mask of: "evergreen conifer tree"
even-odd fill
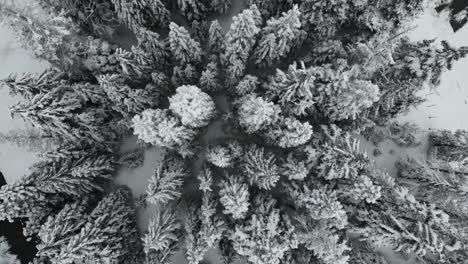
[[[260,32],[261,37],[257,46],[253,53],[257,64],[264,64],[269,66],[288,55],[294,47],[298,47],[301,43],[305,36],[305,32],[301,28],[301,14],[296,4],[292,9],[285,13],[284,12],[280,18],[272,18],[268,20],[266,25]]]
[[[244,219],[249,209],[249,201],[250,193],[249,195],[248,185],[244,183],[240,177],[229,176],[229,178],[223,181],[221,185],[220,196],[220,202],[225,208],[223,212],[228,215],[230,215],[235,219]]]
[[[275,187],[280,178],[280,173],[275,156],[273,154],[266,152],[264,148],[259,147],[253,144],[251,147],[247,149],[244,156],[243,169],[244,173],[248,180],[251,185],[255,185],[262,189],[269,190]]]
[[[172,255],[174,254],[180,244],[182,233],[182,226],[173,212],[162,209],[165,211],[158,210],[155,216],[151,220],[148,226],[148,231],[143,238],[144,250],[146,254],[147,263],[152,263],[156,261],[160,261],[157,263],[167,263]]]
[[[188,127],[195,128],[206,126],[216,113],[215,104],[209,95],[203,92],[197,86],[191,86],[186,85],[176,88],[176,94],[169,98],[169,109],[180,119],[182,124]]]
[[[4,236],[0,237],[0,264],[20,264],[20,262],[17,257],[11,253],[10,252],[10,246]]]
[[[209,30],[208,42],[209,46],[210,52],[214,54],[220,54],[223,50],[224,46],[224,35],[222,31],[222,29],[218,21],[219,20],[214,20],[211,24]]]
[[[75,260],[81,260],[87,258],[94,258],[101,261],[119,262],[124,260],[128,263],[138,263],[138,256],[143,252],[136,225],[136,215],[131,203],[131,195],[129,190],[120,188],[104,197],[90,213],[81,217],[79,214],[84,214],[85,210],[78,205],[73,205],[67,206],[54,217],[50,217],[47,221],[41,228],[39,235],[41,242],[38,246],[39,251],[37,255],[46,257],[53,263],[74,263]]]
[[[218,13],[225,14],[227,13],[227,11],[231,5],[232,4],[231,1],[233,0],[214,0],[210,2],[210,6],[213,11]]]
[[[267,93],[271,99],[277,100],[280,105],[288,112],[295,115],[304,115],[307,111],[312,109],[315,100],[313,91],[314,87],[314,82],[317,74],[315,68],[306,68],[304,63],[301,63],[298,68],[298,64],[294,63],[288,67],[287,73],[277,68],[276,73],[265,86]]]
[[[235,16],[229,30],[226,35],[225,40],[225,51],[222,55],[222,62],[227,67],[228,79],[228,84],[235,85],[239,82],[241,77],[244,75],[245,67],[250,54],[256,42],[256,36],[260,31],[258,22],[261,18],[258,13],[258,10],[254,4],[248,9],[244,10],[241,14]]]
[[[196,63],[200,61],[202,53],[201,48],[199,43],[191,38],[189,32],[183,27],[179,26],[175,23],[171,22],[169,26],[170,30],[169,37],[169,43],[172,54],[175,58],[183,64],[190,63]]]
[[[176,158],[171,158],[163,157],[156,168],[154,174],[150,179],[147,191],[147,201],[153,204],[158,205],[164,205],[171,201],[176,199],[180,197],[182,193],[181,191],[184,180],[187,176],[187,172],[183,160]]]
[[[213,198],[213,194],[210,192],[204,192],[202,196],[202,202],[201,207],[189,208],[188,215],[184,226],[186,233],[185,241],[186,245],[186,253],[189,264],[197,264],[202,261],[207,251],[219,243],[225,231],[225,223],[216,213],[217,202]]]
[[[234,249],[239,255],[247,258],[251,263],[265,264],[269,263],[274,264],[279,264],[286,252],[297,247],[298,243],[294,228],[288,216],[275,207],[275,200],[270,197],[263,197],[264,201],[259,197],[253,206],[254,210],[253,214],[244,221],[236,223],[235,229],[230,238],[232,240]]]
[[[190,0],[177,0],[177,6],[182,12],[185,18],[189,21],[200,21],[205,17],[207,10],[207,8],[203,2],[204,1]]]
[[[214,61],[207,63],[205,70],[201,73],[200,81],[199,79],[199,85],[203,91],[210,92],[218,91],[219,90],[221,86],[219,78],[219,74],[218,63]]]
[[[132,119],[134,132],[140,139],[147,143],[160,146],[171,148],[179,147],[188,141],[192,140],[196,133],[193,130],[182,125],[178,118],[173,116],[168,110],[155,109],[157,110],[147,109],[140,114],[142,115],[137,115]]]
[[[240,99],[238,110],[239,124],[245,129],[247,133],[254,133],[261,130],[266,129],[276,122],[279,118],[281,111],[280,107],[275,104],[253,94],[250,94]]]

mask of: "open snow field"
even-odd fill
[[[432,129],[468,129],[468,71],[468,57],[455,64],[452,70],[443,75],[441,84],[437,91],[428,90],[423,93],[427,95],[428,101],[401,118],[401,121],[410,121],[422,127],[426,132]],[[8,30],[0,28],[0,78],[5,78],[9,73],[40,72],[46,68],[47,64],[31,58],[25,50],[19,48],[12,35]],[[414,40],[433,38],[440,40],[447,40],[451,45],[458,46],[468,45],[468,26],[464,27],[455,34],[449,25],[447,13],[438,14],[434,11],[426,13],[417,20],[416,26],[409,35]],[[26,150],[7,143],[0,143],[0,170],[4,173],[6,180],[10,183],[26,174],[28,168],[36,159],[36,155]],[[129,186],[137,197],[145,192],[148,179],[152,174],[160,155],[158,149],[149,149],[145,155],[145,162],[142,167],[134,169],[122,169],[117,177],[117,182]],[[400,157],[409,154],[422,159],[426,152],[426,145],[411,149],[403,149],[390,142],[385,142],[380,146],[383,154],[376,159],[377,164],[391,174],[395,174],[394,162]],[[5,89],[0,89],[0,132],[5,132],[16,129],[25,129],[25,124],[20,120],[12,120],[9,114],[8,107],[18,100],[10,97]],[[154,209],[150,207],[139,212],[139,222],[141,227],[145,229]],[[219,19],[222,26],[226,30],[232,20],[230,16]],[[362,142],[362,147],[372,154],[374,147],[367,142]],[[243,6],[236,0],[231,13],[237,13]],[[213,264],[219,263],[215,254],[207,254]],[[175,263],[179,264],[186,263],[180,253],[176,258]],[[392,263],[407,263],[402,260],[395,259]],[[423,132],[420,137],[425,137]]]

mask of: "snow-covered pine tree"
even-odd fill
[[[274,154],[268,152],[263,148],[256,145],[251,145],[245,152],[243,158],[242,166],[243,172],[245,176],[248,180],[251,185],[255,185],[262,189],[266,190],[270,190],[275,187],[280,178],[280,170],[277,164],[277,160]]]
[[[306,68],[304,63],[300,62],[299,68],[297,62],[289,66],[287,72],[277,69],[275,75],[270,78],[269,82],[263,86],[267,90],[267,94],[270,99],[278,102],[282,107],[285,112],[295,115],[304,115],[313,108],[315,99],[313,91],[315,90],[314,83],[317,73],[314,68]]]
[[[225,168],[234,167],[242,158],[243,152],[243,148],[238,141],[228,141],[227,144],[210,145],[207,149],[205,155],[207,162],[212,164],[220,168]]]
[[[452,221],[447,213],[430,203],[422,202],[412,195],[407,188],[397,185],[394,180],[389,178],[391,176],[378,176],[385,175],[380,172],[369,175],[382,187],[382,196],[373,207],[359,208],[356,216],[359,221],[358,225],[365,224],[365,226],[360,227],[356,226],[354,229],[361,234],[362,239],[369,241],[378,247],[385,246],[390,246],[394,248],[398,251],[407,254],[414,254],[423,261],[442,261],[447,258],[452,259],[463,259],[466,255],[466,250],[463,242],[464,238],[463,231],[457,228],[456,223]]]
[[[276,206],[276,201],[271,197],[263,197],[261,196],[256,198],[252,207],[255,211],[245,221],[237,222],[235,228],[230,237],[232,241],[234,250],[241,256],[247,258],[249,262],[257,264],[279,264],[281,260],[288,251],[297,247],[298,243],[294,227],[288,215],[279,210]]]
[[[174,212],[170,211],[170,209],[160,209],[150,221],[148,227],[148,231],[143,238],[144,249],[146,256],[146,263],[150,264],[153,263],[159,263],[164,264],[169,263],[171,257],[175,254],[179,247],[182,237],[182,226]]]
[[[230,167],[234,165],[234,158],[235,158],[227,147],[220,145],[209,146],[205,155],[207,162],[208,162],[218,167],[222,168],[226,168]]]
[[[181,191],[184,180],[188,175],[187,169],[182,159],[177,157],[165,156],[169,154],[164,154],[163,158],[159,162],[152,177],[150,178],[147,191],[147,201],[156,205],[164,205],[171,201],[179,198],[183,192]]]
[[[173,69],[173,73],[171,79],[172,85],[175,87],[179,87],[185,85],[196,85],[200,78],[200,74],[195,67],[191,64],[187,64],[184,66],[175,66]]]
[[[94,36],[108,38],[115,32],[120,23],[118,18],[115,12],[114,7],[111,1],[99,0],[98,1],[88,0],[79,1],[73,0],[38,0],[39,5],[44,9],[55,14],[59,14],[63,11],[65,16],[70,18],[75,23],[84,31]]]
[[[189,264],[199,264],[203,259],[207,251],[217,245],[221,239],[226,229],[224,221],[216,213],[217,202],[214,198],[212,192],[204,192],[202,195],[202,201],[201,206],[193,206],[188,209],[187,217],[184,226],[186,232],[185,233],[186,254]]]
[[[48,193],[61,193],[76,199],[83,196],[90,195],[105,191],[108,183],[112,180],[117,164],[114,156],[101,150],[86,149],[74,154],[77,156],[53,157],[47,157],[41,162],[35,165],[36,171],[32,172],[40,174],[35,177],[35,181],[39,184],[39,188]]]
[[[376,102],[379,100],[380,92],[378,86],[367,80],[348,80],[344,86],[338,87],[338,89],[334,91],[329,91],[318,88],[321,93],[326,93],[321,97],[327,97],[328,99],[325,105],[320,105],[321,109],[326,113],[327,117],[334,121],[349,119],[355,120],[360,113],[369,108]]]
[[[297,147],[306,143],[311,137],[313,133],[312,126],[307,122],[301,122],[293,117],[280,118],[282,119],[274,125],[266,132],[266,136],[271,142],[273,144],[283,148]]]
[[[260,30],[259,20],[261,22],[261,17],[256,6],[252,5],[249,9],[246,9],[241,13],[233,18],[233,22],[230,27],[230,28],[225,37],[225,51],[222,55],[221,58],[223,65],[227,67],[226,71],[227,73],[227,83],[232,86],[235,86],[240,80],[244,74],[248,58],[256,42],[256,37]]]
[[[300,181],[305,179],[308,175],[310,171],[306,163],[306,161],[301,158],[299,158],[295,157],[294,152],[288,154],[286,161],[281,164],[281,175],[285,176],[286,177],[290,180],[296,180]]]
[[[316,263],[333,264],[348,264],[349,257],[348,254],[349,246],[348,248],[346,239],[342,239],[335,229],[330,228],[326,222],[318,222],[305,218],[303,219],[299,219],[297,226],[299,243],[302,244],[305,250],[313,254],[316,258]],[[305,222],[304,219],[308,219]]]
[[[206,14],[208,10],[206,6],[203,2],[204,1],[192,0],[177,0],[177,6],[182,12],[182,13],[187,20],[191,22],[196,21],[200,21],[205,18]]]
[[[249,201],[250,195],[249,190],[247,184],[243,182],[242,178],[237,176],[227,176],[227,179],[223,180],[220,184],[221,188],[219,192],[220,198],[220,202],[224,207],[223,213],[232,217],[232,218],[237,220],[245,218],[249,209]]]
[[[146,2],[149,8],[149,12],[151,12],[151,19],[157,23],[159,27],[167,27],[171,19],[171,15],[169,11],[161,0],[151,0],[153,1],[148,1]]]
[[[353,15],[351,8],[351,1],[343,0],[338,0],[336,1],[325,2],[319,1],[302,1],[300,8],[304,16],[304,20],[306,23],[308,34],[313,35],[322,40],[327,40],[331,38],[336,34],[347,19]]]
[[[81,260],[87,258],[94,258],[100,261],[108,261],[118,263],[124,261],[127,263],[140,263],[143,251],[136,224],[136,213],[131,201],[131,191],[125,188],[119,188],[103,198],[91,212],[83,217],[77,217],[75,213],[80,212],[83,214],[85,210],[72,205],[66,207],[54,217],[50,217],[47,221],[41,228],[39,235],[41,242],[38,246],[38,255],[47,257],[53,263],[74,263],[75,260]]]
[[[5,237],[1,236],[0,239],[0,264],[20,264],[20,262],[17,257],[17,256],[12,254],[10,251],[10,246],[8,242]]]
[[[248,134],[257,132],[262,130],[267,129],[271,126],[276,123],[279,118],[281,111],[280,107],[272,102],[264,99],[260,97],[255,94],[249,94],[239,99],[237,112],[240,126],[244,128]]]
[[[301,14],[297,5],[294,5],[292,9],[282,14],[280,18],[273,17],[267,21],[266,26],[262,28],[260,33],[261,37],[254,51],[254,55],[256,64],[271,66],[273,63],[277,63],[280,59],[285,58],[294,48],[300,46],[306,35],[306,32],[301,29]]]
[[[264,18],[267,18],[279,16],[281,13],[286,11],[293,7],[292,6],[292,5],[294,1],[290,0],[285,0],[287,1],[281,0],[247,0],[246,2],[248,6],[254,5],[255,4],[258,8]]]
[[[201,74],[201,76],[199,82],[199,86],[203,91],[208,92],[215,92],[219,90],[220,90],[221,84],[219,78],[219,71],[218,67],[219,67],[218,63],[215,61],[211,61],[206,65],[205,69]]]
[[[360,150],[358,141],[351,137],[350,133],[345,133],[340,129],[334,125],[327,127],[323,126],[320,134],[315,135],[319,137],[325,135],[326,139],[321,139],[322,144],[313,149],[309,148],[308,152],[313,152],[308,163],[312,165],[313,170],[320,177],[322,177],[327,180],[340,179],[353,179],[357,177],[367,168],[369,161],[367,154]]]
[[[31,168],[31,174],[12,184],[3,186],[0,192],[0,197],[2,210],[1,219],[8,219],[12,221],[16,218],[28,218],[24,232],[25,236],[29,237],[37,233],[43,220],[49,215],[66,200],[78,200],[82,197],[92,197],[99,194],[105,190],[115,171],[116,164],[113,156],[100,150],[99,153],[92,149],[79,150],[67,149],[62,146],[57,150],[44,154],[42,159]]]
[[[8,25],[15,33],[21,46],[30,51],[35,57],[49,61],[53,65],[57,66],[60,65],[68,68],[73,65],[63,65],[63,62],[72,64],[76,62],[76,56],[69,53],[77,50],[72,46],[78,42],[78,29],[74,23],[62,13],[57,14],[52,12],[43,16],[37,14],[36,10],[41,8],[33,3],[31,8],[26,8],[19,5],[14,5],[8,4],[5,0],[0,5],[0,16],[2,24]]]
[[[159,71],[165,71],[170,63],[169,58],[170,51],[166,44],[166,39],[162,39],[158,33],[142,28],[136,35],[138,43],[138,48],[148,54],[151,59],[152,67]],[[164,87],[160,87],[163,89],[168,89]]]
[[[154,108],[157,106],[159,97],[159,92],[150,86],[143,89],[132,89],[126,82],[125,76],[121,75],[113,74],[111,75],[103,75],[98,77],[98,80],[101,87],[105,92],[108,98],[112,103],[111,107],[117,112],[130,121],[133,116],[139,114],[149,108]]]
[[[87,200],[77,202],[65,205],[57,214],[49,216],[46,221],[41,227],[38,234],[41,243],[38,246],[38,256],[42,258],[51,259],[56,262],[55,256],[60,254],[61,248],[65,246],[69,238],[81,230],[86,224],[86,219],[85,212],[87,208],[86,204]]]
[[[169,37],[168,42],[169,40],[170,49],[173,56],[177,60],[182,64],[191,63],[196,63],[201,60],[202,52],[201,48],[200,43],[191,38],[189,32],[183,27],[171,22],[169,26],[170,30]]]
[[[205,193],[212,192],[213,178],[211,170],[209,168],[205,168],[197,177],[200,183],[199,184],[199,190],[203,193]]]
[[[193,128],[199,128],[207,125],[214,116],[216,112],[216,108],[214,103],[210,96],[199,89],[198,87],[194,86],[185,85],[177,88],[176,90],[176,94],[169,98],[169,109],[180,119],[182,124],[185,126]]]
[[[112,4],[114,5],[114,9],[120,21],[124,24],[135,33],[138,33],[141,28],[155,29],[161,26],[163,27],[168,25],[170,15],[169,12],[162,1],[158,0],[148,1],[144,0],[126,1],[120,0],[111,0]]]
[[[368,117],[377,124],[383,126],[387,124],[389,120],[399,115],[408,111],[412,107],[422,103],[426,100],[415,93],[422,88],[422,83],[420,79],[402,80],[396,80],[392,78],[388,78],[380,74],[373,80],[379,87],[381,91],[380,99],[376,102],[365,112]]]
[[[404,1],[400,2],[384,2],[381,8],[383,14],[385,18],[391,21],[397,25],[401,25],[403,22],[413,18],[417,15],[421,13],[428,7],[431,1],[423,0],[414,0],[409,2]]]
[[[234,89],[234,93],[240,96],[244,96],[250,94],[254,94],[257,90],[258,86],[259,88],[260,83],[259,79],[255,76],[247,74],[243,79],[242,79]]]
[[[381,196],[381,187],[375,184],[374,183],[368,176],[362,175],[361,175],[353,185],[353,187],[350,191],[350,195],[358,202],[375,203]]]
[[[24,98],[29,100],[33,98],[36,94],[47,92],[51,87],[55,87],[60,85],[64,80],[64,73],[54,68],[48,68],[48,69],[39,74],[27,73],[21,76],[15,75],[11,75],[4,79],[0,81],[0,85],[3,85],[7,87],[10,95],[16,96],[20,96]]]
[[[214,54],[218,55],[223,52],[224,48],[224,34],[218,20],[214,20],[210,25],[209,31],[208,40],[209,49],[212,54]]]
[[[15,117],[20,117],[30,124],[57,139],[75,143],[80,141],[93,142],[100,144],[115,140],[116,134],[110,128],[106,122],[109,118],[109,114],[91,104],[100,97],[83,97],[82,94],[76,93],[75,90],[94,89],[100,89],[94,85],[88,83],[84,84],[62,85],[53,88],[45,93],[36,94],[30,101],[21,101],[10,108],[11,114]]]
[[[468,195],[468,166],[462,162],[449,162],[441,160],[421,161],[409,157],[400,160],[395,164],[399,171],[398,174],[397,182],[407,186],[415,190],[414,194],[417,198],[427,202],[435,204],[444,209],[449,214],[455,218],[462,219],[468,218],[467,193]]]
[[[432,85],[437,86],[440,82],[441,75],[447,70],[451,69],[454,62],[463,58],[468,54],[468,47],[454,48],[444,41],[441,42],[442,48],[439,48],[434,40],[426,40],[419,42],[413,43],[404,37],[394,54],[398,55],[395,58],[394,74],[397,76],[402,76],[399,78],[416,78],[424,80],[428,82]]]
[[[193,21],[191,25],[191,29],[190,30],[192,35],[195,39],[197,41],[204,47],[205,43],[207,43],[209,35],[209,30],[210,24],[206,21],[200,21],[202,22],[197,21]]]
[[[457,161],[459,162],[468,159],[468,131],[464,130],[458,130],[454,132],[447,130],[437,130],[429,132],[429,138],[430,146],[428,151],[429,157],[450,162],[453,161]]]
[[[33,176],[28,176],[14,183],[2,186],[0,190],[0,210],[0,219],[12,222],[17,218],[26,218],[28,219],[23,230],[24,237],[29,237],[37,233],[40,227],[41,223],[48,215],[52,213],[54,207],[63,201],[63,197],[53,193],[48,193],[40,190],[37,185]]]
[[[209,2],[210,7],[214,12],[222,14],[226,14],[231,5],[232,0],[213,0]]]
[[[142,141],[155,145],[173,149],[178,147],[193,139],[195,135],[195,131],[182,125],[179,119],[171,114],[169,110],[153,109],[147,109],[140,114],[135,116],[132,120],[133,124],[134,134],[138,136]]]
[[[320,221],[325,219],[329,228],[335,227],[339,229],[344,228],[347,223],[347,215],[342,204],[338,199],[337,193],[335,191],[327,189],[327,186],[314,189],[310,189],[307,185],[311,185],[309,184],[300,186],[294,182],[287,186],[290,198],[298,207],[306,209],[308,216],[312,219]]]
[[[238,259],[238,255],[236,253],[233,248],[232,241],[229,240],[228,237],[224,237],[220,240],[219,244],[219,248],[221,255],[221,264],[232,264]]]

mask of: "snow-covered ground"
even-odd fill
[[[468,62],[468,57],[455,64],[452,71],[443,74],[441,84],[437,91],[423,91],[427,95],[428,101],[417,108],[413,109],[406,115],[401,117],[401,121],[411,121],[422,127],[426,132],[432,129],[468,129],[468,89],[464,87],[468,84]],[[40,72],[46,68],[47,64],[31,58],[24,49],[19,48],[12,35],[8,30],[0,28],[0,78],[5,78],[9,73]],[[416,27],[409,35],[412,39],[417,40],[421,39],[436,38],[440,40],[446,40],[454,46],[468,45],[468,26],[464,27],[455,34],[448,23],[448,14],[437,14],[433,12],[428,12],[417,20]],[[0,144],[0,169],[5,175],[7,182],[13,182],[27,173],[27,169],[36,159],[35,154],[9,144]],[[152,174],[155,166],[161,154],[154,148],[146,152],[144,165],[136,169],[122,169],[117,177],[117,182],[129,186],[133,190],[135,197],[144,193],[147,185],[148,179]],[[393,163],[400,157],[409,154],[421,159],[425,156],[426,145],[411,149],[403,149],[390,142],[385,142],[381,147],[383,154],[376,159],[377,164],[392,174],[396,173]],[[20,120],[12,120],[9,115],[8,106],[16,102],[17,98],[11,98],[5,89],[0,89],[0,132],[5,132],[14,129],[22,129],[26,125]],[[145,227],[154,208],[149,208],[139,213],[141,226]],[[232,18],[228,16],[219,20],[224,29],[228,28]],[[363,141],[361,146],[371,154],[374,147]],[[232,13],[236,13],[243,7],[237,4],[232,7]],[[209,254],[209,258],[214,258],[211,263],[220,263],[216,260],[216,254]],[[186,263],[180,255],[175,262],[179,264]],[[397,260],[393,263],[407,263],[402,260]],[[420,136],[424,138],[424,133]]]

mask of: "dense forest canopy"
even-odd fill
[[[468,54],[468,47],[455,48],[443,41],[431,40],[413,42],[406,35],[409,23],[425,10],[436,4],[423,0],[245,0],[241,11],[233,15],[231,24],[224,30],[218,19],[230,14],[234,0],[36,0],[26,6],[5,2],[1,4],[0,20],[14,30],[21,45],[37,58],[48,61],[51,67],[41,74],[13,75],[1,81],[11,94],[23,99],[10,108],[12,117],[22,119],[34,128],[21,134],[0,135],[4,139],[41,149],[41,159],[25,177],[0,188],[0,219],[27,219],[23,234],[35,241],[38,252],[31,264],[133,263],[170,264],[176,252],[183,252],[189,264],[201,263],[209,249],[216,249],[224,264],[233,263],[236,259],[255,264],[335,264],[388,263],[377,249],[386,247],[405,257],[415,257],[419,263],[468,263],[467,134],[463,130],[455,133],[444,131],[431,134],[430,160],[420,162],[409,158],[398,161],[399,175],[395,178],[380,170],[366,153],[360,149],[354,134],[372,135],[378,127],[389,127],[388,137],[405,146],[416,144],[410,133],[411,125],[394,125],[391,121],[425,100],[417,94],[426,87],[437,88],[443,73]],[[145,196],[133,197],[130,189],[114,184],[113,179],[120,167],[139,167],[143,161],[144,150],[153,147],[162,150],[161,160],[156,162]],[[158,208],[144,232],[137,225],[136,208],[150,204]],[[122,141],[133,135],[138,136],[138,145],[133,151],[121,152]],[[216,123],[222,123],[215,139],[205,139]]]

